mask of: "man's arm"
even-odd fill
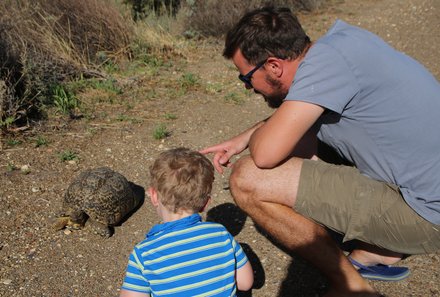
[[[251,135],[249,143],[249,149],[252,157],[256,165],[261,168],[273,168],[290,155],[303,137],[317,121],[325,109],[318,105],[300,101],[285,101],[274,113],[268,121],[256,129]]]

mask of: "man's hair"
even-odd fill
[[[210,161],[202,154],[186,148],[176,148],[161,153],[150,168],[151,186],[157,190],[160,201],[170,211],[177,213],[181,210],[199,212],[206,204],[210,196],[214,179],[214,168]]]
[[[309,38],[304,31],[296,16],[292,14],[291,9],[284,7],[279,7],[267,6],[246,13],[234,27],[227,33],[223,55],[226,59],[231,59],[239,48],[249,63],[256,65],[257,63],[264,62],[267,58],[271,56],[283,59],[294,59],[301,55],[311,42]]]

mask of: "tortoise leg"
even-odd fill
[[[87,217],[86,213],[78,209],[74,209],[70,208],[68,210],[64,212],[57,218],[52,226],[55,230],[61,230],[65,228],[73,229],[76,230],[80,229],[84,226],[88,216]]]
[[[84,227],[86,221],[88,217],[86,213],[81,210],[69,207],[67,210],[59,214],[58,218],[57,218],[52,226],[55,230],[61,230],[65,228],[74,229],[76,230],[81,228]]]
[[[111,237],[113,233],[111,228],[106,224],[99,222],[95,220],[89,220],[89,224],[94,233],[106,238],[107,238]]]
[[[76,230],[83,228],[88,217],[86,213],[84,211],[77,209],[70,208],[68,211],[69,222],[67,226],[68,228]]]
[[[57,218],[56,218],[52,226],[53,229],[57,231],[64,229],[69,223],[70,219],[68,216],[61,216]]]

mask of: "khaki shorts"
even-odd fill
[[[405,254],[415,254],[430,253],[440,250],[440,225],[435,225],[425,220],[407,205],[396,186],[373,180],[361,174],[355,167],[330,164],[323,161],[316,161],[304,160],[301,172],[295,210],[299,213],[339,233],[344,234],[343,242],[355,239],[398,252]]]

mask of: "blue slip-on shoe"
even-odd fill
[[[380,264],[370,266],[366,266],[356,261],[349,257],[351,263],[359,268],[358,270],[359,274],[366,279],[372,280],[389,281],[399,281],[407,278],[410,274],[409,268],[405,267],[396,267]]]

